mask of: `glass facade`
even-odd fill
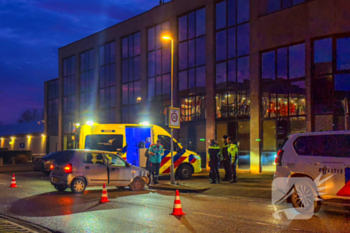
[[[313,85],[312,98],[314,102],[314,110],[316,117],[329,116],[333,124],[333,130],[341,130],[345,129],[344,125],[344,109],[342,105],[342,101],[345,97],[349,99],[350,87],[350,37],[338,36],[337,36],[314,40],[313,45],[314,56],[313,57]],[[318,129],[323,127],[317,126],[316,122],[316,128]]]
[[[311,0],[267,0],[267,13],[270,13],[282,10],[283,9],[289,8],[296,5],[310,1]]]
[[[286,137],[291,133],[306,132],[306,110],[305,67],[305,43],[300,44],[292,45],[265,52],[261,54],[261,107],[263,120],[263,148],[262,163],[265,169],[270,169],[273,165],[273,159],[277,149],[281,146]]]
[[[266,53],[262,53],[261,60],[261,66],[262,72],[261,76],[262,80],[262,117],[267,118],[302,117],[304,120],[305,114],[305,108],[306,104],[305,95],[305,44],[303,43],[274,50]]]
[[[94,102],[95,98],[94,91],[94,87],[97,85],[94,85],[94,49],[90,50],[80,54],[80,109],[81,113],[88,112],[92,111],[94,108]]]
[[[101,123],[115,123],[116,121],[116,60],[116,53],[115,42],[111,42],[99,47],[99,66],[100,64],[99,71],[99,118]]]
[[[179,94],[181,98],[181,121],[192,121],[198,119],[205,119],[205,106],[204,95],[206,92],[206,27],[206,16],[205,7],[182,16],[178,19],[179,31],[178,29],[179,47],[179,86]]]
[[[63,60],[63,132],[65,133],[69,133],[73,132],[73,122],[75,121],[74,112],[75,114],[76,100],[76,88],[75,65],[75,56],[71,57]]]
[[[168,32],[169,34],[170,26],[170,22],[166,22],[153,27],[148,29],[148,99],[150,100],[160,96],[164,97],[168,99],[170,98],[171,81],[170,77],[171,63],[171,42],[167,41],[161,39],[162,34]]]
[[[139,112],[139,105],[142,99],[141,96],[141,61],[140,57],[141,51],[140,32],[122,38],[122,106],[122,123],[135,123],[136,117]]]
[[[225,118],[249,118],[250,108],[250,97],[249,92],[250,88],[249,65],[249,1],[241,0],[226,0],[216,4],[216,85],[216,118],[220,119]]]
[[[48,91],[47,96],[48,100],[47,105],[47,111],[48,131],[48,135],[53,136],[58,136],[58,123],[59,103],[59,90],[58,79],[56,79],[48,82]]]

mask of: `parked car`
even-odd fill
[[[309,209],[313,214],[320,210],[323,201],[337,203],[342,202],[345,208],[349,207],[350,185],[350,131],[330,131],[328,132],[316,132],[292,134],[285,141],[278,153],[275,161],[276,165],[276,172],[274,176],[275,180],[274,184],[277,190],[286,194],[290,192],[290,195],[287,200],[292,204],[294,208],[300,212]]]
[[[66,150],[56,160],[51,167],[50,180],[51,184],[59,191],[63,191],[70,187],[73,193],[83,193],[86,187],[107,185],[108,186],[115,186],[119,188],[129,186],[134,191],[139,191],[144,189],[145,185],[149,183],[149,173],[147,170],[131,165],[118,155],[110,152],[95,150],[74,150]]]
[[[50,167],[51,165],[62,152],[60,151],[58,152],[54,152],[46,155],[40,158],[36,158],[33,163],[33,170],[42,172],[46,175],[49,175],[51,171]]]

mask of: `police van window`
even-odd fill
[[[98,153],[87,153],[85,154],[84,155],[84,163],[91,164],[97,164],[104,165],[104,162],[102,154]]]
[[[113,166],[120,166],[125,167],[126,164],[125,161],[114,154],[105,154],[105,155],[108,160],[110,165]]]
[[[305,156],[312,156],[335,157],[350,157],[350,135],[318,135],[316,136],[307,136],[299,137],[294,143],[294,147],[298,155]]]
[[[163,145],[164,150],[171,150],[171,143],[170,145],[171,138],[169,136],[159,135],[158,134],[158,139],[160,140],[162,145]],[[178,146],[176,142],[172,142],[174,143],[174,150],[177,150]]]
[[[85,145],[85,149],[103,150],[106,151],[117,151],[123,148],[123,135],[87,135],[86,138]]]

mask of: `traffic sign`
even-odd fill
[[[20,143],[20,147],[21,149],[25,148],[25,143]]]
[[[169,126],[170,128],[174,128],[179,129],[180,127],[180,108],[169,108]]]

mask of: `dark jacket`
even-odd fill
[[[213,145],[209,146],[208,150],[208,154],[210,162],[214,163],[218,163],[220,161],[219,157],[220,159],[220,147],[216,144],[217,145]]]

